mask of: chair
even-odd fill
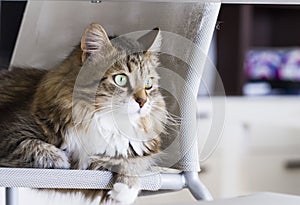
[[[179,137],[174,137],[166,149],[166,153],[172,153],[174,149],[178,150],[176,158],[168,158],[168,162],[160,165],[164,167],[171,167],[180,171],[182,173],[153,173],[141,178],[142,190],[151,192],[180,190],[187,187],[197,200],[212,200],[212,196],[197,176],[200,169],[197,141],[195,134],[197,130],[196,119],[196,98],[206,57],[211,40],[220,6],[218,2],[210,3],[206,2],[180,3],[171,2],[161,3],[135,1],[130,3],[105,1],[93,3],[86,1],[59,2],[55,1],[28,1],[12,59],[11,65],[28,65],[34,67],[42,67],[49,68],[59,61],[61,57],[66,55],[73,46],[77,44],[84,29],[91,22],[101,23],[111,34],[121,34],[126,32],[153,28],[159,26],[163,31],[163,47],[168,55],[181,48],[178,39],[181,35],[190,40],[182,60],[175,58],[171,54],[162,59],[164,66],[173,68],[180,78],[184,79],[183,87],[170,85],[178,97],[177,104],[172,107],[172,112],[181,116],[181,125],[179,129]],[[7,205],[15,205],[14,187],[45,188],[101,189],[112,188],[111,178],[111,172],[80,170],[60,170],[0,168],[0,187],[7,187]],[[54,35],[61,32],[67,35]],[[118,25],[120,18],[123,23]],[[164,83],[164,87],[170,86]],[[118,12],[111,16],[114,11]],[[27,51],[30,45],[30,52]]]

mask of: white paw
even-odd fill
[[[109,197],[110,198],[115,201],[119,204],[124,205],[128,205],[133,203],[137,197],[139,192],[139,188],[137,187],[131,187],[131,188],[126,184],[120,183],[116,183],[115,185],[114,183],[113,189],[108,193]]]

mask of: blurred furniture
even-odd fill
[[[300,98],[295,96],[291,97],[275,96],[271,97],[226,97],[226,115],[222,137],[217,149],[209,159],[201,163],[205,171],[200,174],[203,181],[208,187],[215,198],[231,198],[236,196],[259,192],[275,192],[296,195],[300,195],[300,139],[299,135],[300,131],[299,123],[300,119]],[[206,112],[206,116],[212,116],[210,109],[211,104],[209,99],[203,99],[198,100],[198,107],[207,107],[201,112]],[[210,121],[210,117],[199,122],[203,125]]]

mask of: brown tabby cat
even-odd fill
[[[139,191],[139,182],[138,175],[142,173],[152,165],[151,156],[159,151],[160,143],[159,134],[163,132],[167,117],[164,100],[159,91],[158,84],[159,77],[155,69],[158,65],[157,49],[159,49],[161,39],[159,30],[155,29],[136,40],[121,37],[110,40],[102,27],[97,24],[91,24],[82,37],[81,46],[76,48],[60,65],[48,71],[33,69],[14,68],[10,71],[0,71],[0,167],[9,167],[109,170],[115,173],[113,189],[103,194],[102,199],[103,203],[124,204],[131,204],[137,196]],[[100,194],[100,190],[86,192],[86,197],[95,198]]]

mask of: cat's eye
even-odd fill
[[[125,87],[127,84],[127,80],[128,82],[127,76],[124,74],[119,74],[117,75],[116,75],[113,77],[114,81],[118,86]]]
[[[147,89],[148,90],[152,88],[153,84],[153,82],[151,78],[148,78],[145,83],[145,89]]]

